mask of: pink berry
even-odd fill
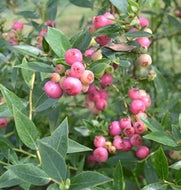
[[[82,89],[82,85],[79,79],[72,77],[68,77],[64,80],[63,85],[63,89],[66,93],[66,94],[70,96],[74,96],[80,93]]]
[[[138,19],[141,27],[148,27],[149,26],[149,22],[146,18],[142,17],[141,17]]]
[[[115,121],[111,122],[111,124],[109,126],[109,134],[112,136],[120,135],[122,131],[119,124],[119,121]]]
[[[139,30],[137,28],[133,27],[134,28],[130,28],[129,31],[129,32],[133,32]]]
[[[94,90],[96,91],[89,92],[88,96],[90,100],[95,102],[99,101],[100,97],[100,94],[98,90]]]
[[[138,114],[140,112],[144,112],[146,108],[144,102],[141,100],[133,100],[130,105],[130,111],[134,114]]]
[[[132,145],[130,141],[130,139],[123,139],[123,141],[121,151],[125,151],[123,152],[128,151],[132,149]]]
[[[131,138],[130,136],[130,141],[133,146],[140,146],[142,143],[142,137],[138,134],[134,134]]]
[[[150,46],[150,42],[151,43],[148,37],[139,37],[138,39],[137,37],[137,42],[143,47],[145,48]]]
[[[65,61],[70,65],[71,65],[76,62],[82,62],[83,58],[82,54],[80,50],[75,48],[70,48],[72,49],[67,50],[65,54]]]
[[[95,26],[94,25],[93,23],[92,25],[90,25],[88,29],[91,34],[93,34],[96,30]]]
[[[51,98],[56,99],[60,98],[63,94],[63,91],[60,86],[59,83],[56,83],[52,81],[47,81],[44,86],[44,90],[48,97],[49,96]]]
[[[128,137],[130,137],[134,135],[135,131],[135,129],[133,127],[129,126],[130,127],[125,127],[123,130],[124,135]]]
[[[102,59],[102,53],[101,48],[100,50],[94,51],[90,57],[91,60],[94,61]]]
[[[146,146],[142,146],[138,147],[138,149],[136,151],[136,156],[139,158],[144,158],[148,156],[149,152],[149,148]]]
[[[97,29],[101,28],[107,25],[108,23],[108,22],[107,18],[103,15],[99,15],[94,18],[94,23],[93,23],[96,29]]]
[[[93,155],[96,161],[99,162],[105,162],[108,158],[108,153],[107,149],[106,149],[102,147],[100,147],[96,148],[93,152]]]
[[[136,121],[141,121],[140,117],[141,118],[147,118],[147,114],[143,112],[139,112],[139,113],[135,115],[136,119],[135,117]]]
[[[141,66],[145,67],[150,65],[152,63],[152,59],[150,55],[146,54],[141,54],[139,58],[138,57],[138,62]]]
[[[59,74],[60,74],[64,73],[65,69],[65,66],[61,64],[57,64],[55,67],[55,72]]]
[[[107,44],[112,40],[106,36],[108,35],[99,35],[101,36],[96,36],[95,40],[99,45],[103,46]]]
[[[94,146],[98,148],[99,147],[103,147],[105,144],[106,140],[104,136],[96,136],[94,139]]]
[[[116,149],[121,150],[122,149],[123,139],[120,138],[122,137],[116,137],[115,139],[114,137],[113,144],[113,145]]]
[[[18,45],[18,41],[11,39],[9,41],[10,44],[14,45]]]
[[[107,100],[109,96],[109,94],[105,89],[101,89],[99,90],[100,98]]]
[[[94,73],[93,72],[89,70],[85,70],[81,76],[80,79],[83,84],[87,85],[91,84],[94,80]]]
[[[100,84],[102,88],[104,88],[112,84],[113,83],[113,79],[112,75],[105,73],[100,79]]]
[[[85,69],[84,65],[80,62],[76,62],[71,65],[70,74],[71,76],[77,78],[82,77],[80,76],[84,73]]]
[[[119,122],[120,127],[122,128],[131,127],[131,119],[129,117],[126,117],[122,118]]]
[[[114,19],[115,19],[114,15],[109,12],[107,12],[104,14],[104,18],[105,16],[107,20],[107,25],[110,25],[115,23]]]
[[[92,49],[87,49],[84,54],[85,56],[85,57],[90,59],[92,54],[96,51]]]
[[[61,78],[59,74],[55,72],[56,73],[52,73],[51,76],[51,80],[52,82],[56,82],[56,83],[60,81]]]
[[[24,26],[22,22],[20,21],[16,21],[13,23],[13,27],[12,28],[18,32],[21,32],[22,31]]]
[[[139,89],[135,88],[131,88],[130,90],[129,88],[128,94],[129,98],[133,100],[140,99],[141,98],[141,94]]]
[[[104,111],[106,109],[107,105],[107,101],[104,99],[98,99],[100,100],[96,101],[96,106],[97,110]]]
[[[7,119],[5,118],[0,118],[0,129],[7,127],[8,123]]]
[[[53,21],[49,20],[45,22],[45,26],[46,25],[50,27],[55,27],[56,25],[57,24]]]
[[[47,29],[42,29],[40,32],[40,36],[42,37],[47,33]]]
[[[94,164],[96,162],[94,156],[93,155],[89,155],[87,158],[87,162],[90,164]]]
[[[146,108],[150,107],[151,105],[151,100],[150,96],[146,95],[148,96],[144,96],[140,99],[144,102]]]
[[[135,122],[133,125],[134,130],[135,128],[135,133],[137,134],[141,134],[145,132],[146,131],[146,127],[144,123],[140,121]]]
[[[92,84],[90,85],[89,86],[88,93],[90,93],[96,91],[97,89],[96,85]]]

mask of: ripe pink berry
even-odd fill
[[[107,100],[109,96],[109,94],[105,89],[101,89],[99,90],[100,98]]]
[[[129,32],[133,32],[139,30],[137,28],[133,27],[134,28],[130,28],[129,31]]]
[[[47,29],[42,29],[40,32],[40,36],[42,37],[47,33]]]
[[[108,153],[107,149],[106,149],[102,147],[100,147],[96,148],[93,152],[93,155],[95,159],[95,161],[100,162],[105,162],[108,158]]]
[[[67,50],[65,54],[65,61],[70,65],[71,65],[76,62],[82,62],[83,58],[82,54],[80,50],[75,48],[70,48],[72,49]]]
[[[80,62],[76,62],[71,65],[70,74],[71,76],[77,78],[82,77],[80,76],[84,73],[85,69],[84,65]]]
[[[112,136],[120,135],[122,131],[119,124],[119,121],[115,121],[111,122],[111,124],[109,126],[109,134]]]
[[[141,94],[139,89],[135,88],[131,88],[130,90],[129,88],[128,94],[129,98],[133,100],[140,99],[141,98]]]
[[[83,84],[87,85],[91,84],[94,80],[94,73],[93,72],[89,70],[85,70],[81,76],[80,79]]]
[[[60,86],[59,83],[56,83],[52,81],[47,81],[44,86],[44,90],[48,97],[49,96],[51,98],[56,99],[60,98],[63,94],[63,91]]]
[[[141,134],[145,132],[146,131],[146,127],[144,123],[140,121],[135,122],[133,125],[134,130],[135,128],[135,133],[137,134]]]
[[[94,23],[93,23],[96,29],[102,28],[103,27],[107,25],[108,25],[108,19],[103,15],[99,15],[94,18]]]
[[[140,112],[144,112],[146,108],[144,102],[141,100],[133,100],[130,105],[130,111],[134,114],[138,114]]]
[[[99,45],[103,46],[107,44],[112,40],[106,36],[108,35],[99,35],[101,36],[96,36],[95,40]]]
[[[94,156],[93,155],[89,155],[87,158],[87,162],[90,164],[94,164],[96,162]]]
[[[88,93],[96,91],[97,89],[96,85],[92,84],[90,85],[89,86]]]
[[[141,17],[138,19],[141,27],[148,27],[149,26],[149,22],[148,19],[144,18],[145,17]]]
[[[13,27],[12,28],[18,32],[21,32],[22,31],[24,26],[22,22],[20,21],[16,21],[13,23]]]
[[[125,127],[123,130],[124,135],[128,137],[130,137],[134,135],[135,131],[135,129],[133,127],[129,126],[130,127]]]
[[[141,54],[139,58],[138,57],[138,62],[140,65],[146,67],[144,66],[148,66],[152,63],[152,59],[150,55],[146,54]]]
[[[85,57],[90,59],[92,54],[96,51],[92,49],[87,49],[84,54],[85,56]]]
[[[68,77],[64,80],[63,85],[63,89],[66,93],[66,94],[70,96],[74,96],[80,93],[82,89],[82,85],[79,79],[72,77]]]
[[[110,25],[115,23],[114,19],[115,19],[114,15],[109,12],[107,12],[104,14],[104,18],[105,16],[107,20],[107,25]]]
[[[129,117],[126,117],[122,118],[119,122],[120,127],[122,128],[131,127],[131,119]]]
[[[94,90],[96,91],[89,92],[88,96],[90,100],[95,102],[99,101],[100,97],[100,94],[98,90]]]
[[[113,145],[116,149],[121,150],[122,149],[123,139],[120,138],[122,137],[116,137],[115,139],[114,137],[113,144]]]
[[[7,119],[5,118],[0,118],[0,129],[7,127],[8,123]]]
[[[150,41],[148,37],[139,37],[138,39],[137,37],[137,42],[144,48],[151,46],[150,45]]]
[[[147,114],[143,112],[139,112],[139,113],[135,115],[136,122],[137,121],[141,121],[140,117],[141,118],[147,118]]]
[[[107,101],[104,99],[98,99],[100,100],[96,101],[96,109],[100,111],[104,111],[106,109],[107,105]]]
[[[138,134],[134,134],[131,138],[130,136],[130,141],[133,146],[140,146],[142,143],[142,137]]]
[[[112,75],[105,73],[100,79],[100,84],[102,88],[104,88],[112,84],[113,83],[113,79]]]
[[[138,147],[138,149],[136,151],[136,156],[139,158],[144,158],[148,156],[149,152],[149,148],[146,146],[142,146]]]
[[[94,139],[94,146],[98,148],[99,147],[103,147],[105,144],[106,140],[104,136],[96,136]]]
[[[128,151],[132,149],[132,145],[130,141],[130,139],[123,139],[123,141],[121,151],[125,151],[123,152]]]
[[[141,100],[144,102],[146,108],[150,107],[151,103],[151,99],[150,96],[146,95],[148,96],[142,96]]]

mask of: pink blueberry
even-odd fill
[[[18,32],[21,32],[23,30],[24,24],[20,21],[16,21],[13,23],[13,27],[12,28]]]
[[[144,48],[145,48],[149,47],[151,43],[148,37],[139,37],[138,39],[137,37],[137,42]]]
[[[131,138],[130,136],[130,141],[133,146],[140,146],[142,143],[142,137],[138,134],[134,134]]]
[[[57,64],[55,67],[55,72],[60,74],[64,73],[65,69],[65,66],[61,64]]]
[[[119,124],[119,121],[112,121],[110,125],[109,126],[109,134],[112,136],[116,136],[121,134],[122,130]]]
[[[55,72],[56,73],[52,73],[51,75],[51,79],[49,79],[53,82],[57,82],[56,83],[60,81],[61,78],[59,74]]]
[[[75,48],[72,48],[70,49],[65,52],[65,61],[70,65],[71,65],[76,62],[82,62],[83,58],[82,54],[80,50]]]
[[[76,77],[77,78],[82,77],[80,76],[84,73],[85,69],[84,65],[80,62],[76,62],[71,65],[70,74],[72,77]]]
[[[144,102],[141,100],[133,100],[130,105],[130,111],[134,114],[138,114],[140,112],[144,112],[146,108]]]
[[[87,162],[90,164],[94,164],[96,162],[94,156],[93,155],[89,155],[87,158]]]
[[[93,155],[95,159],[95,161],[100,162],[105,162],[108,158],[108,153],[107,149],[106,149],[103,147],[99,147],[97,148],[93,151]]]
[[[148,96],[142,96],[141,100],[144,102],[146,108],[150,107],[151,105],[151,100],[150,96],[146,95]]]
[[[107,12],[104,14],[104,18],[105,16],[107,20],[107,25],[110,25],[115,23],[114,19],[115,19],[114,15],[109,12]]]
[[[140,99],[141,98],[141,94],[139,89],[135,88],[131,88],[130,90],[129,88],[128,94],[129,98],[133,100]]]
[[[136,151],[136,156],[139,158],[144,158],[148,156],[149,152],[149,148],[146,146],[142,146],[138,147],[138,149]]]
[[[80,78],[81,82],[86,85],[88,85],[92,83],[93,83],[94,79],[94,73],[93,72],[89,70],[85,70],[82,74]]]
[[[107,101],[105,99],[101,99],[100,97],[100,99],[96,101],[96,109],[102,111],[104,111],[106,109],[107,105]]]
[[[146,131],[146,127],[144,123],[140,121],[136,121],[133,125],[134,130],[135,128],[135,133],[137,134],[141,134],[145,132]]]
[[[107,92],[105,89],[101,89],[99,90],[100,98],[107,100],[109,96],[108,90]]]
[[[123,139],[120,137],[116,137],[115,139],[114,137],[113,144],[113,145],[116,149],[121,150],[122,149]]]
[[[63,89],[66,93],[66,94],[70,96],[74,96],[80,93],[82,89],[82,85],[79,79],[77,78],[71,77],[67,77],[63,82]]]
[[[148,19],[144,18],[145,17],[141,17],[138,19],[141,27],[148,27],[149,26],[149,22]]]
[[[123,141],[121,151],[125,151],[124,152],[128,151],[132,149],[132,145],[130,141],[130,139],[123,139]]]
[[[8,123],[7,119],[5,118],[0,118],[0,129],[7,127]]]
[[[135,129],[131,126],[127,126],[129,127],[125,127],[123,130],[124,135],[128,137],[130,137],[134,135],[135,131]]]
[[[102,77],[100,79],[100,84],[102,88],[104,88],[112,84],[113,83],[113,79],[112,75],[108,74],[109,73],[104,73]]]
[[[50,98],[57,99],[59,98],[63,95],[63,91],[60,86],[59,83],[58,83],[51,81],[47,81],[44,86],[44,90],[48,97],[49,96]]]
[[[131,127],[131,119],[129,117],[126,117],[122,118],[119,122],[120,127],[122,128]]]
[[[47,33],[47,29],[42,29],[40,32],[40,36],[42,37]]]
[[[110,37],[109,39],[107,35],[99,35],[101,36],[96,36],[95,40],[99,45],[103,46],[107,44],[111,41]]]
[[[152,63],[152,59],[150,55],[148,54],[141,54],[139,58],[138,57],[138,62],[140,65],[145,67],[150,65]]]
[[[100,135],[101,136],[96,136],[94,139],[94,146],[97,147],[103,147],[104,146],[106,141],[105,137]]]

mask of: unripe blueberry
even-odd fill
[[[83,84],[87,85],[91,84],[94,80],[94,73],[93,72],[89,70],[85,70],[81,76],[80,79]]]
[[[116,137],[115,139],[114,137],[113,144],[113,145],[116,149],[121,150],[123,145],[123,139],[120,138],[122,137]]]
[[[150,55],[146,54],[144,54],[140,55],[140,57],[138,59],[138,63],[142,66],[148,66],[152,63],[152,59]]]
[[[115,136],[120,135],[122,131],[119,124],[119,121],[115,121],[111,122],[111,124],[109,126],[109,133],[111,136]]]
[[[94,108],[90,108],[91,113],[95,115],[97,115],[99,113],[99,109],[98,111],[96,107],[92,107]]]
[[[130,141],[133,146],[140,146],[142,143],[142,137],[138,134],[134,134],[131,138],[130,136]]]
[[[89,87],[89,85],[86,85],[82,84],[82,92],[85,93],[88,91]]]
[[[7,127],[8,123],[7,119],[5,118],[0,118],[0,129]]]
[[[82,62],[83,58],[82,54],[80,50],[75,48],[70,48],[72,49],[67,50],[65,54],[65,61],[70,65],[71,65],[76,62]]]
[[[106,149],[102,147],[100,147],[96,148],[93,152],[93,155],[96,161],[99,162],[105,162],[108,158],[108,153],[107,149]]]
[[[104,148],[108,149],[110,149],[108,148],[112,146],[112,142],[108,141],[106,141],[104,145]]]
[[[104,136],[96,136],[94,139],[94,146],[97,147],[103,147],[105,144],[106,140]]]
[[[107,105],[107,101],[105,99],[101,99],[101,98],[97,101],[96,102],[96,106],[97,110],[104,111],[106,109]]]
[[[22,31],[24,26],[22,22],[20,21],[16,21],[13,23],[13,27],[12,28],[18,32],[21,32]]]
[[[94,164],[96,162],[94,156],[93,155],[89,155],[87,158],[87,162],[90,164]]]
[[[65,66],[61,64],[57,64],[55,67],[55,72],[59,74],[61,74],[65,72]]]
[[[79,79],[72,77],[68,77],[64,80],[63,85],[63,89],[66,93],[66,94],[70,96],[74,96],[80,93],[82,89],[82,85]]]
[[[114,146],[110,146],[108,149],[109,153],[113,153],[112,154],[116,152],[116,147]]]
[[[8,42],[13,45],[18,45],[18,41],[12,39],[11,38]]]
[[[130,105],[130,111],[134,114],[138,114],[140,112],[144,112],[146,108],[144,102],[141,100],[133,100]]]
[[[129,126],[130,127],[125,127],[123,130],[124,135],[128,137],[130,137],[134,135],[135,131],[135,129],[133,127]]]
[[[177,160],[180,160],[181,158],[181,151],[180,151],[173,150],[169,151],[169,154],[170,158]]]
[[[65,76],[68,77],[72,76],[71,75],[71,70],[69,69],[68,68],[65,72]]]
[[[94,61],[101,59],[102,59],[102,50],[100,49],[98,50],[93,52],[91,56],[90,57],[91,60]]]
[[[59,83],[57,82],[59,82],[61,78],[59,74],[57,73],[52,73],[51,75],[51,79],[49,79],[53,82]]]
[[[141,94],[139,89],[135,88],[131,88],[130,90],[129,88],[128,94],[129,98],[133,100],[136,100],[141,98]]]
[[[113,83],[113,79],[112,75],[111,75],[107,73],[103,74],[103,75],[100,79],[100,84],[102,88],[104,88],[112,84]]]
[[[144,123],[140,121],[135,122],[133,125],[134,130],[135,128],[135,133],[137,134],[141,134],[145,132],[146,131],[146,127]]]
[[[126,117],[122,118],[119,122],[120,127],[122,128],[131,127],[131,119],[129,117]]]
[[[76,62],[71,65],[70,74],[71,76],[77,78],[82,77],[80,76],[84,73],[85,69],[84,65],[80,62]]]
[[[136,156],[139,158],[144,158],[148,156],[149,152],[149,148],[146,146],[142,146],[138,147],[138,149],[136,151]]]
[[[63,84],[64,80],[68,77],[64,76],[60,78],[59,84],[62,89],[63,89]]]
[[[149,26],[149,22],[148,19],[144,18],[145,17],[141,17],[138,19],[141,27],[148,27]]]
[[[129,32],[131,32],[137,31],[139,30],[135,27],[131,28],[130,27]]]
[[[44,90],[48,97],[49,96],[51,98],[56,99],[60,98],[63,94],[63,91],[60,86],[59,83],[56,83],[51,81],[47,81],[44,86]]]
[[[144,27],[144,31],[149,33],[152,34],[152,30],[150,28],[146,27],[145,29]]]
[[[109,39],[107,35],[99,35],[101,36],[96,36],[95,40],[99,45],[103,46],[107,44],[111,41],[110,37]]]
[[[142,46],[140,47],[146,48],[150,46],[150,41],[148,37],[139,37],[138,39],[137,37],[137,42]]]
[[[90,109],[94,108],[95,107],[95,103],[92,101],[87,97],[86,96],[85,106]]]

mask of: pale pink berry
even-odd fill
[[[126,117],[122,118],[119,122],[120,127],[122,128],[131,127],[131,119],[129,117]]]
[[[107,101],[104,99],[100,99],[96,101],[96,109],[100,111],[104,111],[106,109],[107,105]]]
[[[138,57],[138,62],[140,65],[145,67],[150,65],[152,63],[152,59],[150,55],[146,54],[141,54],[139,58]]]
[[[137,37],[137,42],[144,48],[145,48],[149,47],[151,43],[148,37],[139,37],[138,39]]]
[[[49,20],[45,22],[45,25],[51,27],[55,27],[56,25],[57,24],[53,21]]]
[[[113,83],[113,79],[112,75],[111,75],[107,73],[103,74],[103,75],[100,79],[100,84],[102,88],[104,88],[112,84]]]
[[[98,50],[93,52],[91,56],[90,57],[91,60],[94,61],[102,59],[102,53],[101,49]]]
[[[65,66],[61,64],[57,64],[55,67],[55,72],[59,74],[61,74],[65,72]]]
[[[83,84],[87,85],[91,84],[94,80],[94,73],[93,72],[89,70],[85,70],[81,76],[80,79]]]
[[[109,133],[111,136],[115,136],[120,135],[122,131],[119,124],[119,121],[115,121],[111,122],[111,124],[109,126]]]
[[[94,18],[94,23],[93,23],[96,29],[102,28],[103,27],[107,25],[108,25],[108,19],[103,15],[99,15]]]
[[[10,44],[14,45],[18,45],[18,41],[11,39],[9,41]]]
[[[13,23],[13,27],[12,28],[18,32],[21,32],[23,30],[24,24],[20,21],[16,21]]]
[[[142,137],[138,134],[134,134],[131,138],[130,136],[130,141],[133,146],[140,146],[142,143]]]
[[[105,144],[106,140],[104,136],[96,136],[94,139],[94,146],[97,147],[103,147]]]
[[[114,137],[113,144],[113,145],[116,149],[121,150],[122,148],[123,143],[123,139],[120,138],[122,137],[116,137],[115,139]]]
[[[51,75],[51,79],[49,79],[53,82],[57,82],[56,83],[60,81],[61,78],[59,74],[55,72],[56,73],[52,73]]]
[[[47,29],[42,29],[40,32],[40,36],[42,37],[47,33]]]
[[[47,81],[44,86],[44,90],[48,97],[49,96],[51,98],[56,99],[60,98],[63,94],[63,91],[60,86],[59,83],[56,83],[52,81]]]
[[[146,95],[148,96],[142,96],[141,100],[144,102],[146,108],[150,107],[151,105],[151,100],[150,96]]]
[[[71,75],[71,70],[69,69],[68,68],[65,72],[65,76],[68,77],[72,76]]]
[[[8,123],[7,119],[5,118],[0,118],[0,129],[7,127]]]
[[[89,155],[87,158],[87,162],[90,164],[94,164],[96,162],[94,156],[93,155]]]
[[[129,98],[133,100],[140,99],[141,98],[141,94],[139,89],[135,88],[131,88],[130,90],[129,88],[128,94]]]
[[[84,65],[80,62],[76,62],[71,65],[70,74],[71,76],[76,78],[80,78],[83,73],[84,73],[85,69]]]
[[[107,35],[99,35],[101,36],[96,36],[95,40],[99,45],[103,46],[107,44],[111,41],[110,37],[109,39]]]
[[[108,158],[108,153],[107,149],[106,149],[102,147],[100,147],[96,148],[93,152],[93,155],[95,159],[95,161],[100,162],[105,162]]]
[[[136,121],[133,125],[134,130],[135,128],[135,133],[137,134],[141,134],[145,132],[146,131],[146,127],[144,123],[140,121]]]
[[[63,89],[66,93],[66,94],[70,96],[74,96],[80,93],[82,89],[82,85],[79,79],[77,78],[72,77],[68,77],[64,80],[63,85]]]
[[[138,149],[136,151],[136,156],[139,158],[146,158],[148,156],[149,152],[149,148],[146,146],[142,146],[138,147]]]
[[[90,109],[91,113],[95,115],[97,115],[99,113],[99,109],[98,111],[96,107],[94,107]]]
[[[139,113],[135,115],[136,122],[137,121],[141,121],[140,117],[141,118],[147,118],[147,114],[143,112],[139,112]]]
[[[87,97],[86,96],[85,106],[90,109],[94,108],[95,107],[95,103],[92,101]]]
[[[141,100],[133,100],[130,105],[130,111],[134,114],[138,114],[140,112],[144,112],[146,108],[144,102]]]
[[[133,27],[134,28],[130,28],[129,31],[130,32],[134,32],[138,30],[137,28]]]
[[[130,137],[134,135],[135,131],[135,129],[133,127],[129,126],[130,127],[125,127],[123,130],[124,135],[128,137]]]
[[[82,54],[80,50],[75,48],[72,48],[70,49],[65,52],[65,60],[67,63],[67,64],[71,65],[76,62],[82,62],[83,58]]]
[[[86,85],[82,84],[82,92],[85,93],[88,91],[89,87],[89,85]]]
[[[115,19],[114,15],[109,12],[107,12],[104,14],[104,18],[105,16],[107,20],[107,25],[110,25],[115,23],[114,19]]]
[[[63,84],[64,80],[68,77],[64,76],[60,78],[59,84],[62,89],[63,89]]]
[[[85,57],[90,59],[92,54],[96,51],[92,49],[87,49],[84,54],[85,56]]]
[[[145,17],[141,17],[138,19],[141,27],[148,27],[149,26],[149,22],[148,19],[144,18]]]

